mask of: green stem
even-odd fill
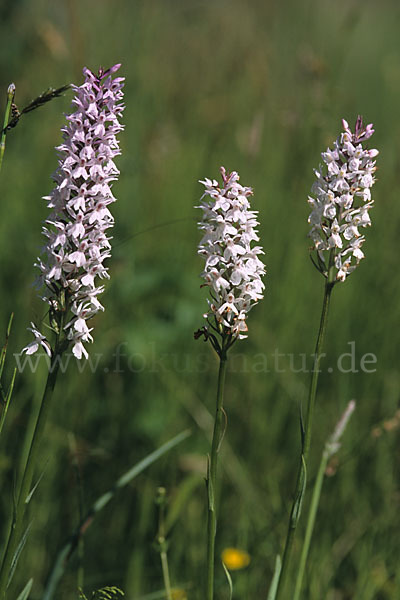
[[[162,568],[163,578],[166,595],[167,600],[172,600],[172,593],[169,572],[167,555],[167,551],[162,550],[160,554]]]
[[[214,592],[214,574],[215,552],[215,542],[217,518],[215,498],[217,475],[217,470],[218,456],[223,434],[223,425],[224,417],[223,402],[224,388],[226,373],[227,356],[225,350],[221,350],[220,355],[220,362],[218,378],[216,409],[212,442],[207,481],[208,501],[208,519],[207,542],[207,581],[206,596],[207,600],[213,600]]]
[[[7,91],[7,103],[5,113],[3,126],[1,134],[0,143],[0,171],[1,171],[4,154],[5,150],[6,136],[6,130],[9,120],[11,110],[11,106],[14,98],[15,92],[15,84],[10,84]]]
[[[21,538],[23,519],[26,507],[30,499],[29,497],[40,444],[43,434],[45,425],[51,404],[51,400],[56,381],[61,353],[55,351],[52,360],[35,428],[30,447],[29,453],[25,467],[17,502],[6,549],[3,558],[0,574],[0,600],[5,600],[9,577],[14,556]]]
[[[172,600],[172,594],[167,555],[167,543],[165,537],[165,517],[166,495],[166,489],[163,487],[158,487],[156,502],[159,507],[159,523],[157,541],[160,553],[160,557],[162,570],[164,586],[167,600]]]
[[[309,392],[306,420],[303,436],[301,456],[298,469],[294,498],[292,506],[282,562],[282,567],[277,591],[276,600],[287,598],[284,594],[287,584],[289,563],[296,529],[300,516],[303,498],[306,486],[307,467],[311,440],[313,418],[319,373],[319,369],[328,316],[331,295],[334,284],[333,277],[333,255],[331,253],[329,275],[326,282],[319,331],[316,344],[313,367]]]
[[[297,574],[295,589],[293,600],[299,600],[305,568],[316,516],[320,498],[324,475],[329,458],[329,453],[325,448],[322,454],[318,472],[314,487],[309,511],[307,521],[305,536],[302,549],[299,566]]]

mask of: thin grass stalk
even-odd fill
[[[15,367],[13,373],[8,390],[4,389],[1,381],[3,373],[7,351],[8,343],[10,335],[12,323],[14,317],[14,313],[11,313],[7,329],[6,334],[5,342],[0,352],[0,436],[2,431],[5,421],[10,403],[15,381],[17,371]]]
[[[330,456],[325,448],[322,454],[316,479],[314,485],[310,507],[308,515],[305,535],[296,579],[295,590],[293,600],[299,600],[302,586],[306,563],[315,522],[318,507],[321,493],[325,470]]]
[[[166,497],[166,489],[163,487],[159,487],[157,491],[156,503],[159,508],[159,524],[157,538],[157,544],[160,555],[161,566],[165,591],[165,596],[167,600],[172,600],[172,594],[168,563],[167,550],[168,544],[166,540],[165,517],[165,508],[167,500]]]
[[[5,151],[6,139],[7,127],[9,122],[11,110],[12,103],[14,99],[15,91],[15,84],[10,84],[7,91],[7,102],[5,111],[3,127],[1,132],[0,145],[0,173],[2,167],[3,159]]]
[[[223,403],[224,389],[226,374],[227,357],[226,350],[222,349],[220,353],[220,359],[215,417],[211,451],[209,462],[207,482],[208,500],[208,519],[207,542],[207,581],[206,596],[207,600],[213,600],[214,592],[215,542],[217,519],[215,496],[217,476],[217,471],[218,457],[224,429],[223,424],[224,416]]]
[[[7,352],[8,343],[11,331],[12,324],[14,316],[14,313],[11,313],[6,332],[5,341],[3,347],[1,348],[0,355],[0,381],[2,376]]]
[[[165,592],[167,600],[172,600],[172,592],[169,573],[168,561],[167,557],[167,553],[164,549],[160,553],[160,557],[161,561],[163,577]]]
[[[1,435],[7,414],[11,399],[14,387],[17,369],[16,371],[16,367],[13,372],[12,378],[7,392],[4,400],[2,400],[4,403],[2,407],[0,418],[0,435]]]
[[[323,345],[326,329],[331,295],[334,284],[333,277],[333,264],[334,256],[332,251],[330,259],[330,267],[328,277],[326,281],[320,324],[315,350],[313,367],[309,392],[306,420],[304,430],[302,425],[302,450],[298,470],[294,498],[291,510],[282,563],[282,567],[277,591],[276,600],[281,600],[286,597],[285,592],[287,584],[290,560],[295,533],[301,512],[302,503],[306,486],[308,460],[311,440],[313,419],[319,373],[319,369]]]
[[[350,418],[355,409],[356,404],[354,400],[351,400],[344,411],[333,432],[326,442],[324,448],[321,458],[317,476],[314,486],[307,522],[305,535],[297,575],[294,595],[293,600],[299,600],[310,544],[319,503],[324,477],[329,459],[338,452],[341,446],[341,440]]]
[[[62,352],[58,350],[58,342],[56,342],[56,349],[53,353],[48,376],[36,424],[30,447],[30,449],[25,467],[17,502],[6,548],[3,558],[0,574],[0,600],[5,600],[7,587],[9,582],[9,575],[14,556],[21,537],[24,513],[30,498],[31,487],[39,449],[45,426],[51,405],[51,402],[59,368],[59,363]]]

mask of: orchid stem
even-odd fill
[[[220,358],[215,419],[211,450],[209,462],[207,481],[208,503],[208,520],[207,543],[207,600],[213,600],[214,594],[214,574],[215,552],[215,541],[217,521],[216,502],[215,498],[216,494],[217,470],[218,457],[223,434],[223,422],[224,418],[223,401],[226,372],[227,358],[226,350],[222,349],[219,354]]]
[[[309,394],[305,427],[303,432],[302,449],[298,470],[294,498],[290,515],[288,528],[283,557],[282,562],[282,566],[277,591],[276,600],[281,600],[286,597],[285,592],[287,585],[289,566],[294,537],[300,516],[303,499],[306,487],[307,473],[307,469],[312,431],[312,427],[320,365],[321,356],[327,323],[331,295],[334,284],[332,280],[332,266],[331,266],[329,275],[326,282],[319,331],[316,344]],[[331,255],[330,265],[332,265],[333,256]]]
[[[5,600],[8,585],[13,562],[18,545],[21,539],[23,519],[26,507],[30,500],[32,482],[40,445],[51,404],[52,397],[57,377],[61,352],[56,344],[56,349],[53,353],[48,376],[36,424],[32,439],[28,456],[23,475],[13,518],[6,548],[4,554],[0,574],[0,600]]]

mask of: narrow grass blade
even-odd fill
[[[118,490],[125,486],[133,479],[172,448],[180,443],[192,434],[190,430],[185,430],[176,436],[143,459],[118,479],[114,486],[94,503],[92,510],[96,513],[104,507],[115,494],[117,490]]]
[[[16,374],[16,369],[14,369],[14,370],[11,382],[8,390],[6,396],[4,406],[3,406],[0,418],[0,434],[1,434],[4,424],[7,413],[11,399],[12,394],[14,386]]]
[[[229,571],[223,561],[222,560],[222,565],[227,579],[228,581],[230,593],[229,591],[229,600],[232,600],[233,590],[233,584],[232,579],[230,575]]]
[[[26,498],[25,503],[28,504],[40,483],[44,475],[45,471],[46,470],[43,470],[39,477],[37,481],[34,485]]]
[[[291,518],[292,523],[291,524],[293,529],[295,529],[297,525],[301,513],[302,505],[306,487],[307,477],[307,468],[304,456],[302,453],[301,458],[302,462],[300,476],[300,483],[298,496],[296,497]]]
[[[31,526],[31,522],[26,529],[17,547],[11,563],[11,566],[9,575],[8,580],[7,587],[10,585],[19,559],[26,542],[29,532]]]
[[[14,316],[14,313],[11,313],[8,325],[6,332],[5,342],[0,352],[0,379],[2,376],[5,359],[7,351],[8,342],[10,335],[11,328]]]
[[[7,392],[4,391],[1,381],[2,376],[7,352],[8,341],[10,336],[11,328],[14,316],[14,313],[11,313],[6,332],[5,342],[0,352],[0,420],[0,434],[1,434],[9,406],[14,386],[16,374],[16,369],[14,369],[10,385]]]
[[[33,583],[33,578],[31,578],[27,583],[23,590],[22,591],[19,595],[17,599],[18,600],[27,600],[29,596]]]
[[[275,600],[280,576],[281,568],[281,560],[280,555],[277,555],[275,563],[275,568],[273,577],[269,590],[267,600]]]
[[[150,454],[119,478],[113,487],[99,498],[92,506],[83,519],[78,527],[71,536],[59,553],[57,557],[44,592],[42,600],[51,600],[54,596],[58,584],[64,573],[69,560],[78,545],[79,541],[92,523],[98,512],[103,509],[119,490],[128,484],[138,475],[167,452],[191,435],[191,430],[185,430],[164,444],[159,448]]]

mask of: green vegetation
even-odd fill
[[[249,315],[249,339],[236,344],[230,353],[224,403],[229,422],[222,447],[216,556],[226,547],[242,548],[252,557],[248,568],[232,572],[233,599],[266,598],[277,554],[282,552],[300,449],[299,402],[306,400],[310,374],[302,371],[302,353],[310,370],[323,296],[322,278],[308,259],[307,199],[320,153],[338,136],[342,116],[353,124],[358,113],[376,126],[372,145],[380,150],[372,228],[366,231],[365,260],[344,285],[337,284],[332,299],[317,396],[308,477],[312,485],[323,448],[346,404],[354,397],[358,405],[324,483],[304,580],[304,600],[397,600],[400,594],[399,419],[400,375],[397,352],[400,317],[400,282],[397,262],[400,219],[398,184],[400,64],[400,7],[394,2],[265,1],[203,0],[89,1],[3,0],[0,9],[0,99],[2,116],[10,82],[16,85],[15,101],[21,109],[44,90],[82,81],[81,69],[122,63],[121,72],[126,78],[120,179],[113,189],[118,201],[112,208],[116,219],[109,281],[102,301],[107,310],[96,318],[90,364],[72,361],[66,373],[60,373],[38,468],[41,479],[29,506],[31,526],[10,590],[10,598],[16,598],[33,577],[29,600],[41,600],[55,560],[90,508],[125,471],[188,427],[193,434],[119,490],[86,532],[67,567],[56,594],[57,600],[72,600],[110,586],[119,586],[129,600],[164,597],[160,554],[154,546],[158,530],[157,490],[162,485],[168,496],[165,519],[169,574],[174,597],[203,600],[201,589],[205,577],[207,501],[204,479],[219,362],[209,346],[193,339],[193,332],[203,325],[206,291],[200,287],[196,204],[203,189],[197,179],[217,176],[220,164],[240,172],[243,184],[255,187],[254,206],[259,212],[261,240],[267,252],[266,297]],[[44,306],[33,287],[34,264],[42,242],[40,231],[48,210],[41,197],[50,192],[61,130],[73,94],[69,91],[29,114],[9,133],[0,178],[1,348],[12,311],[14,315],[2,380],[7,391],[13,376],[13,357],[32,338],[26,327],[44,317]],[[18,373],[0,440],[0,541],[5,539],[12,511],[14,476],[24,460],[47,372],[42,362],[35,373]],[[292,565],[299,561],[311,491],[309,487],[294,544]],[[229,586],[223,567],[216,568],[216,600],[229,598]],[[371,352],[378,360],[364,371],[360,360]]]

